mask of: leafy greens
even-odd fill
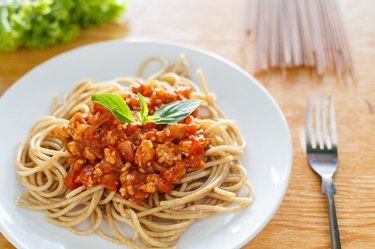
[[[175,101],[168,104],[164,105],[154,113],[154,115],[149,116],[148,113],[149,112],[147,104],[143,96],[139,92],[138,95],[140,102],[140,111],[138,115],[141,121],[141,125],[144,125],[149,122],[153,122],[157,124],[168,124],[177,123],[185,118],[198,108],[203,101],[201,100],[194,99],[179,101]],[[125,101],[118,95],[114,94],[105,93],[101,94],[96,94],[92,96],[92,101],[96,102],[102,105],[112,112],[117,119],[122,123],[129,122],[134,123],[135,121],[129,108]]]
[[[0,3],[0,51],[13,51],[23,46],[35,49],[39,49],[62,43],[67,43],[75,39],[79,34],[80,26],[85,28],[102,24],[119,18],[123,13],[126,8],[126,0],[26,0],[11,0],[4,3]]]

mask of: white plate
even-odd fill
[[[16,196],[25,191],[15,175],[15,156],[18,142],[25,138],[31,125],[40,117],[48,113],[51,100],[58,94],[65,94],[80,80],[90,78],[107,80],[122,76],[133,76],[142,61],[151,56],[163,56],[170,60],[175,60],[181,53],[185,54],[190,63],[192,77],[196,68],[201,68],[205,73],[209,89],[217,94],[219,103],[227,117],[237,121],[247,143],[246,152],[241,162],[248,169],[248,180],[252,183],[255,193],[255,201],[250,207],[241,212],[228,214],[216,214],[209,218],[195,222],[181,238],[177,248],[239,248],[255,236],[269,221],[279,207],[287,188],[291,172],[292,152],[291,139],[286,121],[278,105],[265,89],[252,77],[239,67],[223,58],[203,50],[182,45],[142,41],[112,41],[82,47],[62,54],[38,66],[17,81],[0,99],[0,163],[1,167],[0,180],[0,231],[18,248],[88,248],[92,249],[113,248],[124,248],[124,246],[112,244],[95,234],[88,236],[80,236],[72,234],[68,230],[48,223],[43,212],[25,210],[15,205]]]

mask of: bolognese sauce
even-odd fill
[[[101,184],[110,191],[118,191],[123,197],[141,205],[149,194],[160,192],[169,193],[186,173],[188,168],[204,168],[203,155],[209,144],[208,136],[203,130],[197,117],[197,110],[181,121],[175,124],[157,124],[150,122],[142,126],[136,123],[120,123],[109,110],[97,103],[93,103],[89,113],[83,114],[78,112],[70,120],[68,124],[57,127],[54,131],[55,136],[63,141],[66,149],[70,154],[68,162],[72,168],[64,180],[66,187],[73,190],[82,185],[88,188]],[[179,83],[173,86],[155,80],[151,80],[145,83],[140,80],[133,84],[128,92],[122,93],[122,97],[127,104],[137,120],[137,113],[140,109],[140,104],[137,92],[141,93],[144,97],[149,109],[152,114],[163,105],[174,101],[188,99],[192,90],[190,85],[186,83]]]

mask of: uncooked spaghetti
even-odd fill
[[[249,0],[246,10],[246,28],[248,32],[254,35],[256,47],[256,62],[255,71],[259,72],[275,68],[281,68],[284,73],[287,68],[302,66],[313,68],[317,74],[321,76],[327,72],[334,72],[340,78],[349,76],[356,81],[356,78],[348,42],[345,33],[338,6],[335,0]]]
[[[188,64],[182,56],[175,64],[168,64],[164,58],[155,57],[148,60],[139,68],[139,77],[129,78],[121,78],[108,82],[85,81],[78,84],[63,101],[55,100],[50,115],[40,118],[32,127],[25,141],[20,147],[16,161],[17,167],[16,172],[27,192],[18,196],[17,205],[28,209],[45,211],[49,222],[67,228],[72,232],[79,235],[98,234],[111,242],[128,245],[134,248],[171,248],[175,247],[181,235],[196,220],[210,216],[216,212],[234,212],[245,208],[252,203],[252,188],[248,182],[245,168],[240,164],[239,159],[244,150],[245,143],[235,123],[225,117],[217,106],[214,94],[208,91],[202,71],[197,71],[202,86],[203,92],[188,78]],[[187,152],[176,153],[175,158],[166,156],[167,146],[158,152],[158,147],[165,146],[157,139],[151,139],[137,144],[129,132],[127,141],[115,142],[121,148],[132,148],[138,151],[131,154],[135,159],[127,154],[123,155],[116,164],[121,164],[121,179],[130,175],[129,167],[146,178],[167,177],[165,173],[190,158],[183,171],[174,181],[171,189],[159,187],[152,182],[134,190],[122,187],[126,179],[114,185],[107,179],[95,183],[90,177],[83,181],[82,172],[92,170],[105,163],[109,165],[114,154],[107,153],[111,146],[103,148],[103,144],[97,145],[105,154],[93,156],[96,152],[90,153],[85,150],[80,157],[74,154],[74,146],[82,139],[77,132],[82,128],[89,129],[89,119],[96,115],[93,111],[97,107],[102,115],[107,113],[91,102],[91,96],[100,93],[112,93],[121,95],[132,106],[132,100],[123,96],[139,90],[140,85],[163,86],[155,91],[170,89],[177,86],[190,86],[192,91],[179,93],[181,98],[205,100],[194,115],[175,125],[185,125],[184,133],[196,126],[190,134],[166,142],[176,147],[179,140],[182,152],[186,144],[191,149],[191,141],[207,138],[207,144],[201,147],[202,157],[198,160]],[[149,174],[147,166],[141,169],[142,164],[140,160],[147,160],[151,153],[142,154],[137,160],[137,153],[143,143],[155,148],[152,156],[158,159]],[[148,64],[158,60],[163,66],[161,70],[142,82],[141,77]],[[103,124],[95,130],[95,138],[114,123],[121,129],[130,126],[116,123],[113,118],[106,119],[112,122]],[[148,129],[162,135],[164,131],[173,131],[173,124],[161,125],[158,131],[152,123]],[[134,232],[132,236],[126,236],[121,223],[128,225]],[[74,127],[74,133],[61,135],[62,127]],[[79,170],[81,174],[69,180],[74,170]],[[151,97],[145,93],[150,109],[159,107],[150,105]],[[78,117],[85,120],[85,126],[76,123]],[[90,227],[84,229],[79,225],[90,223]],[[126,147],[130,140],[135,143],[131,147]],[[103,228],[104,223],[109,224],[110,230]],[[147,138],[150,132],[146,133],[138,133]],[[139,198],[133,197],[138,193],[142,193]],[[138,101],[131,110],[137,109]],[[99,140],[110,144],[110,140]],[[155,162],[149,160],[145,166]],[[92,143],[87,148],[95,148]],[[113,133],[111,129],[106,135]],[[142,131],[147,128],[138,128]],[[94,162],[98,165],[90,165]]]

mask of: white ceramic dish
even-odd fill
[[[100,249],[105,248],[124,248],[124,246],[112,244],[95,234],[83,237],[72,234],[68,230],[48,223],[43,212],[25,210],[15,205],[16,196],[24,191],[15,174],[15,156],[18,142],[25,138],[30,127],[39,117],[48,114],[50,104],[54,96],[66,94],[79,80],[90,78],[106,80],[122,76],[133,76],[142,61],[151,56],[163,56],[170,60],[176,60],[181,53],[185,54],[192,68],[191,74],[194,80],[195,69],[200,68],[204,71],[210,90],[217,94],[219,105],[223,110],[227,117],[237,121],[247,143],[246,152],[241,162],[247,168],[249,176],[248,180],[252,183],[255,193],[255,201],[250,207],[241,212],[228,214],[216,214],[209,218],[195,222],[181,238],[177,246],[179,248],[239,248],[259,233],[272,217],[278,208],[285,194],[291,173],[292,151],[291,139],[286,121],[276,102],[256,80],[239,67],[225,59],[206,51],[188,46],[164,43],[141,41],[112,41],[82,47],[59,55],[36,67],[16,82],[0,99],[0,163],[1,167],[0,182],[0,232],[18,248],[51,248],[55,249],[76,248]]]

